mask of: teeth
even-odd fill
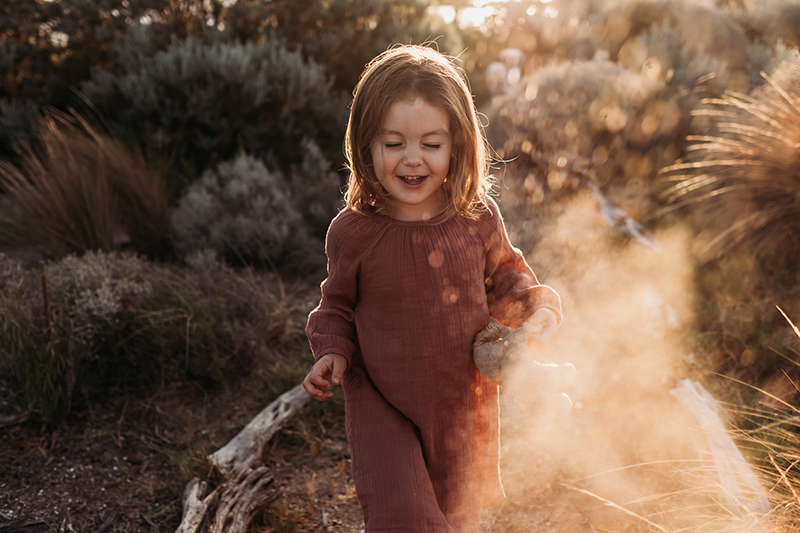
[[[401,179],[406,182],[410,184],[416,184],[420,182],[425,179],[425,176],[401,176]]]

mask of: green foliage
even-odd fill
[[[45,120],[38,131],[36,148],[25,144],[19,153],[21,162],[18,166],[6,161],[0,161],[0,187],[10,200],[10,208],[0,212],[0,242],[37,249],[45,256],[58,257],[67,253],[101,249],[107,251],[126,246],[151,254],[162,252],[167,230],[167,198],[164,178],[143,157],[77,115],[68,116],[53,112]]]
[[[340,209],[344,207],[344,202],[341,190],[343,185],[337,172],[333,171],[329,162],[318,145],[312,140],[304,139],[300,145],[303,152],[302,164],[291,167],[291,189],[294,201],[294,205],[302,217],[311,235],[321,240],[325,237],[330,221]]]
[[[176,248],[183,254],[209,249],[222,256],[254,260],[263,264],[279,263],[293,250],[309,249],[319,242],[311,240],[288,181],[279,170],[269,171],[261,161],[242,153],[235,160],[218,165],[217,170],[207,170],[199,180],[189,187],[172,216],[172,224]],[[308,202],[307,210],[309,216],[325,208]],[[314,182],[314,176],[310,176],[309,181]]]
[[[60,0],[56,2],[43,2],[27,0],[4,0],[0,17],[0,101],[28,99],[40,106],[51,105],[63,110],[79,101],[73,91],[84,80],[89,78],[91,66],[106,64],[108,47],[127,27],[130,22],[146,14],[166,9],[170,4],[169,0]],[[0,156],[11,155],[7,148],[0,144]]]
[[[332,90],[331,81],[323,68],[315,63],[305,61],[299,52],[291,52],[275,38],[255,43],[207,43],[193,37],[175,41],[168,49],[144,60],[140,49],[128,43],[115,52],[131,54],[121,59],[125,72],[119,74],[105,70],[94,71],[93,79],[82,86],[83,92],[114,125],[121,135],[133,134],[140,144],[173,157],[173,170],[190,183],[201,171],[222,161],[232,159],[241,149],[262,157],[273,152],[284,167],[301,162],[300,142],[305,137],[310,137],[329,150],[339,149],[347,113],[344,95]],[[183,184],[175,183],[172,188],[177,193]],[[142,39],[137,32],[132,38]]]
[[[264,33],[279,35],[289,48],[302,50],[304,56],[325,67],[334,78],[335,87],[350,93],[367,62],[394,44],[421,43],[435,38],[443,50],[456,54],[461,51],[455,31],[444,26],[428,12],[430,0],[364,0],[357,2],[350,0],[315,0],[300,2],[292,0],[279,0],[267,2],[256,0],[241,0],[229,7],[221,16],[227,38],[245,42],[256,40]]]
[[[4,354],[16,369],[16,376],[24,387],[29,403],[39,409],[45,419],[58,419],[68,412],[73,402],[76,389],[104,386],[93,381],[108,374],[119,361],[112,361],[102,352],[112,334],[118,334],[130,307],[152,294],[152,286],[144,276],[147,264],[136,256],[119,257],[90,253],[79,259],[71,255],[56,264],[49,265],[46,273],[31,272],[13,278],[5,284],[0,295],[4,312],[0,318],[0,344],[5,347]]]

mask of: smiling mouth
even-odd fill
[[[411,185],[417,185],[423,182],[428,176],[397,176],[405,183]]]

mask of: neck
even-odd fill
[[[436,217],[442,213],[446,206],[447,200],[446,196],[442,190],[436,191],[436,201],[422,205],[401,205],[393,204],[389,205],[389,213],[392,218],[399,221],[424,221],[432,219]]]

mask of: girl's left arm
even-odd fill
[[[521,252],[512,245],[508,237],[499,209],[493,199],[488,201],[491,216],[487,218],[490,226],[488,235],[484,238],[486,250],[485,275],[487,299],[490,315],[508,327],[517,328],[527,322],[542,325],[544,341],[542,345],[551,343],[555,334],[555,330],[562,321],[561,301],[557,292],[549,286],[540,284],[535,274],[525,260]]]

